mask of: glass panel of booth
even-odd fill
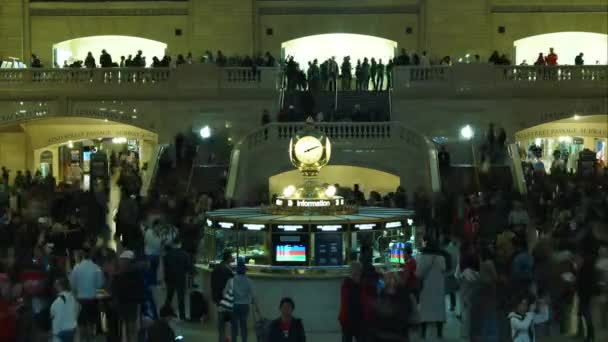
[[[241,257],[250,265],[301,266],[343,266],[354,260],[361,260],[362,246],[367,246],[371,252],[372,262],[376,264],[397,266],[405,262],[406,250],[410,248],[416,254],[416,241],[420,239],[420,232],[417,232],[411,219],[384,221],[372,220],[355,223],[342,223],[332,222],[311,224],[307,223],[269,223],[265,221],[235,222],[206,219],[207,233],[205,234],[203,262],[210,262],[220,260],[225,250],[231,251],[234,258]]]

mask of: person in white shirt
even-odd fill
[[[425,67],[431,66],[430,65],[430,60],[428,56],[426,51],[424,51],[423,50],[422,55],[420,58],[420,66]]]
[[[81,325],[80,334],[80,341],[87,341],[92,340],[99,315],[97,305],[97,291],[103,287],[104,283],[104,279],[103,274],[99,266],[90,259],[90,251],[86,249],[83,253],[83,260],[75,266],[70,275],[70,281],[71,287],[81,307],[79,319]]]
[[[52,328],[53,342],[73,342],[76,328],[79,306],[76,300],[70,291],[68,278],[62,277],[56,280],[54,286],[58,294],[50,308],[50,315],[52,322]]]
[[[540,301],[530,306],[526,297],[518,301],[513,312],[509,313],[508,317],[510,322],[512,341],[517,342],[535,342],[535,332],[534,325],[546,322],[548,319],[549,314],[548,309],[548,305]]]

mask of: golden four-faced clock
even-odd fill
[[[306,175],[312,175],[318,173],[319,170],[328,163],[331,155],[331,145],[329,140],[326,135],[321,132],[312,130],[303,130],[291,139],[289,149],[291,162]]]

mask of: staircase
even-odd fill
[[[313,95],[314,101],[314,113],[322,112],[325,113],[325,121],[351,121],[363,122],[386,121],[390,121],[390,100],[388,92],[352,91],[338,91],[337,96],[337,111],[336,108],[336,92],[322,91]],[[307,113],[304,113],[306,92],[298,91],[285,92],[283,104],[284,111],[292,105],[302,118]],[[350,118],[357,104],[361,113]]]
[[[439,191],[439,178],[435,147],[427,138],[397,122],[334,122],[312,124],[315,129],[322,131],[329,137],[332,147],[330,166],[353,166],[385,172],[399,177],[401,185],[409,189],[423,188],[432,191]],[[282,173],[294,170],[289,160],[288,149],[290,139],[300,130],[311,125],[304,123],[271,123],[252,132],[236,145],[232,152],[226,190],[226,198],[233,200],[236,205],[258,205],[264,193],[269,191],[269,178]]]

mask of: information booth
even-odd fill
[[[256,301],[265,316],[275,315],[279,300],[283,297],[292,297],[296,303],[298,316],[304,319],[309,330],[339,330],[337,322],[340,287],[352,261],[358,260],[363,246],[372,251],[372,262],[380,268],[398,267],[403,261],[403,251],[408,244],[415,246],[416,231],[413,211],[398,208],[360,207],[347,203],[346,199],[340,196],[334,186],[325,184],[318,177],[320,169],[328,163],[331,155],[331,145],[327,136],[311,123],[309,127],[294,133],[289,145],[289,157],[292,163],[302,173],[302,184],[288,186],[269,206],[222,209],[208,212],[206,216],[202,258],[197,265],[202,278],[203,291],[210,293],[211,273],[225,252],[229,251],[235,259],[242,259],[247,265],[247,274],[256,290]]]
[[[356,260],[361,246],[366,245],[372,248],[375,263],[384,265],[392,263],[399,264],[403,258],[395,258],[393,254],[402,254],[406,244],[412,244],[415,250],[415,228],[413,218],[414,212],[410,210],[375,207],[363,207],[356,214],[328,216],[319,215],[303,216],[266,215],[260,208],[244,208],[226,209],[209,212],[206,221],[205,248],[201,262],[206,263],[213,263],[219,260],[224,251],[231,251],[235,259],[242,258],[249,266],[280,266],[305,267],[310,271],[314,271],[316,267],[336,267],[348,265],[352,260]]]

